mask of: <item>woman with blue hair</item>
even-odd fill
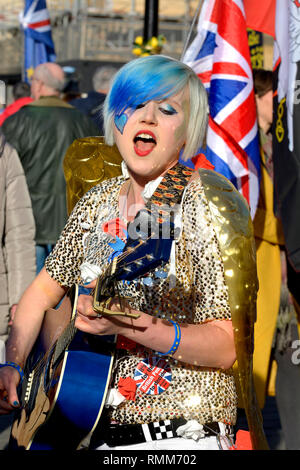
[[[206,91],[197,76],[188,66],[174,59],[159,55],[137,59],[123,66],[114,78],[104,106],[105,140],[110,145],[116,144],[123,159],[123,175],[104,181],[87,192],[76,205],[55,248],[46,261],[45,267],[24,295],[19,304],[7,349],[8,365],[0,370],[0,389],[8,398],[0,402],[3,412],[8,412],[17,400],[18,368],[23,367],[41,324],[45,310],[56,305],[72,284],[83,284],[95,289],[94,295],[80,295],[77,305],[76,327],[101,339],[108,335],[116,335],[116,349],[103,412],[89,445],[93,449],[175,449],[227,449],[232,447],[237,403],[236,386],[232,368],[236,355],[232,316],[236,310],[245,311],[249,317],[255,306],[256,283],[254,246],[249,211],[244,200],[226,179],[209,170],[192,171],[177,162],[181,154],[184,161],[194,156],[202,143],[206,129],[208,110]],[[113,287],[105,299],[99,295],[111,281]],[[235,281],[235,295],[230,295]]]
[[[164,101],[186,88],[189,92],[189,105],[188,118],[186,123],[187,129],[187,137],[183,152],[182,159],[187,160],[194,156],[202,143],[206,129],[208,114],[207,94],[201,82],[192,69],[180,62],[158,55],[150,58],[146,57],[131,61],[117,73],[111,89],[104,106],[104,118],[106,142],[111,146],[114,142],[113,128],[115,124],[121,133],[129,115],[142,103],[153,101]]]

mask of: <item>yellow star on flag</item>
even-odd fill
[[[32,79],[31,78],[34,72],[34,69],[31,65],[31,67],[27,69],[27,75],[28,79]]]

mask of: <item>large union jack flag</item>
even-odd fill
[[[49,62],[54,62],[56,59],[54,44],[52,38],[50,17],[47,8],[45,0],[26,0],[25,5],[24,12],[21,12],[20,19],[24,32],[24,80],[29,82],[36,66],[42,63]]]
[[[244,9],[242,0],[204,0],[198,24],[197,34],[194,40],[186,51],[183,61],[194,69],[206,88],[209,95],[210,112],[205,153],[207,158],[214,166],[216,171],[227,177],[244,196],[250,206],[252,219],[254,217],[259,197],[260,163],[259,142],[253,81]]]

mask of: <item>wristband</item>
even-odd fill
[[[19,372],[21,380],[21,384],[22,382],[24,377],[24,373],[21,367],[17,364],[13,362],[7,362],[3,364],[0,364],[0,368],[9,366],[14,368]]]
[[[173,321],[173,320],[168,319],[168,321],[172,323],[175,329],[175,336],[173,344],[170,349],[170,350],[165,353],[158,352],[156,353],[162,356],[171,355],[175,353],[179,346],[181,337],[181,331],[180,327],[178,323]]]

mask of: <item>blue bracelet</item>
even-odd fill
[[[7,362],[3,364],[0,364],[0,368],[8,366],[15,368],[19,373],[20,374],[21,382],[22,383],[24,377],[24,373],[21,367],[17,364],[13,362]]]
[[[181,338],[181,331],[180,327],[178,323],[173,321],[173,320],[168,319],[168,321],[172,323],[175,329],[175,338],[172,346],[169,351],[168,351],[165,353],[158,352],[156,353],[162,356],[171,355],[175,353],[179,346]]]

